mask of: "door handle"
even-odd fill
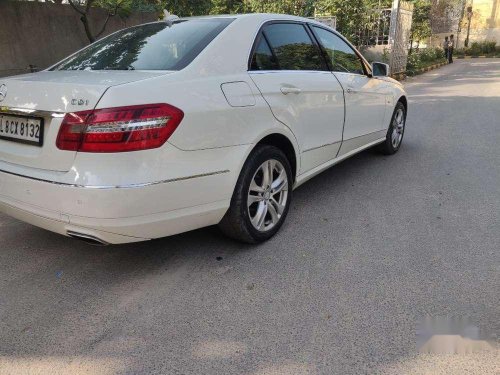
[[[353,94],[359,92],[350,87],[348,87],[346,91],[348,92],[346,93]]]
[[[297,87],[282,86],[281,88],[281,92],[285,95],[292,93],[295,94],[299,94],[301,91],[301,89]]]

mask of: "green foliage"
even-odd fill
[[[278,13],[289,14],[307,17],[314,15],[314,4],[318,1],[308,0],[282,0],[278,1],[274,0],[248,0],[249,9],[251,12],[264,13]]]
[[[133,11],[140,11],[157,12],[161,16],[163,9],[181,17],[211,14],[228,14],[257,12],[266,13],[284,13],[308,17],[312,17],[315,13],[336,15],[337,21],[337,29],[355,45],[360,45],[361,27],[368,25],[373,21],[370,17],[370,10],[374,9],[390,7],[393,0],[79,0],[73,0],[82,10],[89,1],[92,6],[98,6],[107,10],[112,16],[116,14],[125,17]],[[429,37],[432,33],[431,21],[440,23],[442,18],[453,8],[457,0],[446,0],[439,2],[432,0],[410,0],[414,5],[414,10],[410,38],[412,42],[419,42]],[[488,41],[479,43],[474,42],[469,49],[457,50],[457,55],[464,54],[477,56],[488,54],[495,54],[495,42]],[[417,52],[416,61],[431,61],[433,57],[427,56],[430,52],[423,50],[427,52]],[[383,57],[388,61],[388,56]]]
[[[369,12],[374,9],[390,7],[393,0],[69,0],[82,9],[90,2],[92,7],[97,6],[107,10],[113,17],[116,13],[124,18],[134,11],[151,12],[158,12],[160,19],[164,9],[171,13],[181,17],[215,14],[256,13],[279,13],[296,15],[306,17],[312,17],[315,13],[326,15],[335,15],[337,19],[337,29],[356,45],[360,45],[362,27],[374,22]],[[430,28],[428,19],[431,0],[409,0],[414,2],[415,6],[414,27],[411,32],[416,41],[428,36]]]
[[[384,48],[381,60],[380,62],[382,62],[388,64],[390,63],[390,50],[388,48]]]
[[[471,45],[470,50],[470,54],[475,57],[481,55],[482,51],[482,50],[481,46],[479,42],[473,42]]]
[[[454,56],[460,57],[464,57],[466,53],[467,48],[463,47],[465,48],[456,48],[454,51]]]
[[[368,10],[370,6],[369,1],[361,0],[318,0],[316,3],[317,12],[333,14],[337,17],[337,29],[353,43],[358,45],[359,33],[359,27],[364,24],[368,17]]]
[[[412,22],[412,26],[410,34],[410,38],[412,42],[419,42],[424,39],[429,37],[432,34],[430,22],[430,17],[432,8],[432,4],[431,0],[414,0],[413,2],[414,8]]]
[[[132,0],[131,5],[130,7],[132,11],[145,12],[157,12],[158,14],[163,13],[163,9],[165,9],[166,4],[166,0]]]
[[[348,37],[356,38],[361,22],[367,18],[367,10],[379,5],[377,0],[168,0],[166,8],[170,13],[182,16],[210,14],[217,14],[250,13],[279,13],[296,15],[306,17],[313,17],[316,9],[318,13],[336,14],[337,19],[337,28]],[[391,0],[384,0],[390,6]]]
[[[133,0],[96,0],[92,2],[92,6],[98,7],[107,10],[109,14],[114,15],[118,15],[122,17],[128,17],[132,11],[132,6]]]
[[[250,9],[245,0],[212,0],[211,5],[210,14],[232,14],[245,13],[251,10]]]
[[[165,9],[171,13],[181,17],[194,16],[204,15],[209,14],[212,6],[212,0],[167,0],[165,4]]]
[[[481,43],[482,52],[486,54],[494,53],[496,50],[496,41],[489,41],[487,40]]]
[[[407,75],[413,75],[417,74],[420,69],[439,63],[446,62],[446,58],[443,49],[439,48],[426,48],[418,51],[408,56],[407,67]]]
[[[496,41],[490,41],[486,40],[481,42],[474,42],[468,47],[461,48],[455,50],[455,54],[460,57],[469,56],[476,57],[485,55],[488,56],[500,56],[500,46],[496,46]]]
[[[337,29],[348,39],[355,45],[360,45],[361,32],[363,27],[368,27],[375,22],[370,12],[375,9],[391,7],[392,0],[315,0],[314,5],[318,14],[331,14],[335,16],[337,20]]]
[[[118,15],[122,17],[128,17],[133,11],[150,12],[161,12],[164,8],[164,1],[160,0],[95,0],[77,1],[73,0],[73,3],[81,6],[82,8],[87,6],[89,2],[91,7],[98,7],[107,11],[111,16]]]
[[[419,55],[418,53],[414,53],[408,56],[407,65],[407,72],[413,71],[417,70],[419,65],[420,65],[420,60]]]
[[[92,43],[104,33],[110,18],[117,16],[117,15],[123,18],[127,17],[134,11],[153,11],[157,12],[159,17],[162,16],[165,5],[165,0],[68,0],[71,7],[80,15],[80,19],[82,23],[87,37],[90,43]],[[98,7],[107,11],[107,16],[104,22],[99,27],[98,32],[91,26],[89,20],[89,13],[93,7]]]

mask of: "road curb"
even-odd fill
[[[459,59],[467,59],[484,58],[500,58],[497,56],[488,56],[484,55],[478,56],[471,56],[465,55],[467,56],[457,56],[454,58]]]
[[[443,63],[434,64],[424,68],[422,68],[411,72],[413,73],[412,76],[418,75],[424,73],[441,67],[445,65],[448,65],[448,62],[441,62]]]

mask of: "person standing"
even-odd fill
[[[448,61],[449,63],[453,63],[453,59],[454,41],[454,36],[455,35],[451,34],[449,39],[448,56]]]
[[[445,56],[445,57],[448,61],[449,57],[448,53],[449,51],[449,45],[448,36],[445,36],[445,39],[443,44],[443,48]]]

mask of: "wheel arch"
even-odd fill
[[[292,170],[293,177],[295,182],[299,166],[298,151],[297,153],[296,148],[290,139],[284,134],[275,132],[267,135],[262,138],[259,142],[257,142],[254,148],[260,145],[270,145],[276,147],[282,151],[285,155],[289,161],[291,166]]]
[[[407,114],[408,110],[408,101],[406,96],[405,95],[401,95],[397,101],[397,102],[401,102],[405,108],[405,111]]]

